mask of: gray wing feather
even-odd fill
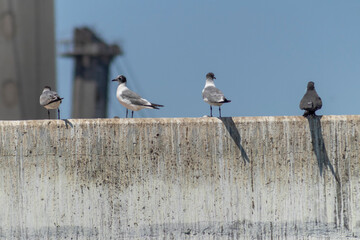
[[[300,103],[300,109],[305,110],[315,111],[322,108],[322,101],[321,99],[316,92],[317,91],[307,91],[302,99]]]
[[[222,91],[215,87],[211,86],[205,88],[202,94],[203,96],[203,98],[207,98],[208,100],[208,101],[216,103],[224,101],[225,98],[223,93],[222,92]]]
[[[304,110],[311,109],[313,105],[313,101],[312,103],[311,99],[307,98],[306,95],[302,98],[302,99],[300,103],[300,109]]]
[[[47,91],[43,93],[42,93],[40,97],[40,105],[44,106],[56,101],[61,101],[62,97],[61,99],[60,97],[56,92],[52,91]]]
[[[130,90],[126,90],[122,92],[121,96],[124,98],[129,99],[129,102],[130,100],[132,104],[137,105],[145,106],[149,106],[149,102],[141,97],[141,96]]]

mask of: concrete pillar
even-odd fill
[[[48,85],[55,89],[55,50],[54,27],[54,5],[53,0],[0,0],[0,73],[0,119],[36,119],[47,118],[47,111],[42,108],[39,104],[39,97],[44,86]]]

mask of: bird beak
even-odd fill
[[[113,79],[110,81],[117,81],[117,79]]]
[[[213,78],[216,79],[216,77]]]

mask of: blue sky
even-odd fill
[[[162,110],[142,110],[134,114],[135,117],[200,117],[209,113],[209,106],[203,102],[201,95],[206,73],[212,71],[216,77],[215,84],[232,102],[222,106],[222,116],[267,116],[302,115],[302,111],[298,107],[308,81],[314,81],[318,93],[323,101],[323,108],[317,113],[325,115],[359,114],[360,64],[360,1],[276,1],[244,1],[186,0],[182,1],[168,0],[158,0],[154,1],[142,0],[123,1],[119,0],[55,0],[56,40],[72,39],[72,32],[75,27],[88,26],[92,28],[107,42],[121,44],[126,54],[116,59],[111,68],[110,76],[115,77],[119,74],[124,74],[127,78],[129,87],[150,101],[166,105]],[[70,118],[73,74],[73,60],[57,56],[57,71],[58,91],[65,99],[61,108],[63,117]],[[115,95],[117,84],[111,81],[109,88],[109,117],[117,116],[124,117],[126,109],[117,102]],[[213,115],[217,116],[218,112],[216,107]],[[58,43],[58,54],[62,51]]]

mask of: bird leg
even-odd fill
[[[60,111],[58,107],[58,119],[60,119]]]
[[[50,119],[50,111],[48,109],[48,119]]]
[[[132,119],[133,117],[134,111],[132,111]]]
[[[212,117],[212,106],[210,104],[210,117]]]
[[[221,107],[219,105],[219,116],[221,119]]]
[[[128,118],[128,109],[126,109],[126,118]]]

